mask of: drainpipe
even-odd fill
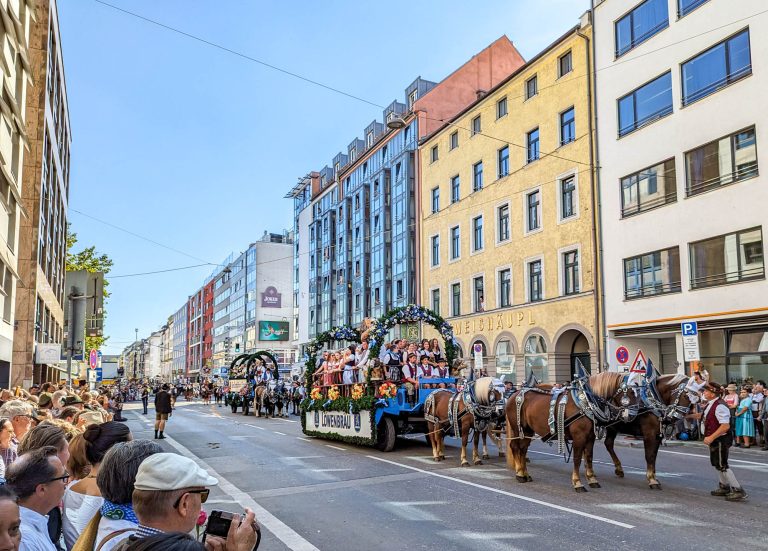
[[[604,326],[605,318],[605,300],[603,280],[603,263],[601,213],[598,136],[595,131],[597,119],[596,109],[593,114],[593,98],[597,102],[597,90],[593,90],[593,81],[596,81],[596,72],[593,68],[593,57],[596,53],[594,23],[594,0],[591,0],[589,14],[593,32],[592,40],[578,30],[577,35],[584,39],[587,63],[587,89],[589,128],[590,167],[590,180],[592,195],[592,224],[591,239],[593,255],[593,279],[597,293],[597,300],[595,304],[595,326],[598,340],[597,355],[598,371],[602,371],[603,353],[607,359],[607,332]]]

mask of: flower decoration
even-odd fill
[[[322,392],[320,388],[318,387],[314,387],[310,393],[310,398],[313,400],[320,400],[322,397]]]
[[[361,384],[355,384],[352,388],[351,393],[351,397],[356,400],[357,400],[363,397],[364,393],[364,386]]]
[[[395,396],[397,392],[397,388],[395,384],[391,382],[384,382],[379,388],[379,393],[382,397],[387,398],[391,398]]]
[[[339,398],[340,394],[338,387],[335,385],[331,387],[330,387],[327,394],[329,399],[331,401],[335,400]]]
[[[201,509],[197,519],[195,527],[197,539],[201,538],[200,537],[200,530],[205,527],[207,520],[208,516],[206,512]]]

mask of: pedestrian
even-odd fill
[[[751,406],[752,402],[750,395],[750,389],[743,387],[739,394],[740,401],[735,414],[736,418],[736,431],[737,447],[740,442],[745,449],[751,447],[751,440],[755,435],[755,429]]]
[[[693,415],[702,420],[705,445],[709,446],[711,465],[719,472],[719,487],[711,492],[711,495],[723,497],[728,501],[743,501],[748,497],[728,465],[729,450],[733,442],[732,433],[730,429],[730,414],[728,406],[720,397],[723,391],[722,386],[714,382],[708,382],[703,389],[703,397],[706,403],[703,413]]]
[[[752,414],[754,419],[755,429],[755,446],[762,444],[765,447],[765,441],[762,437],[762,422],[759,417],[765,396],[764,397],[765,384],[763,380],[758,380],[752,388],[752,392],[750,396],[752,401]]]
[[[141,399],[142,401],[143,410],[143,414],[146,415],[148,414],[148,407],[149,391],[149,387],[145,385],[142,389]]]
[[[726,389],[726,394],[723,399],[726,405],[729,409],[730,415],[731,432],[735,437],[735,422],[736,418],[735,414],[739,402],[739,398],[736,385],[735,383],[729,383]]]
[[[160,391],[155,396],[154,404],[156,412],[155,431],[155,439],[164,439],[164,432],[166,424],[172,411],[171,397],[168,391],[170,387],[166,384],[163,384]]]
[[[0,486],[0,548],[3,551],[19,551],[21,536],[20,527],[21,523],[19,506],[17,504],[17,498],[11,489],[6,486]]]
[[[760,405],[761,405],[758,417],[761,424],[761,428],[763,436],[763,445],[761,450],[768,451],[768,388],[763,385],[763,399]]]

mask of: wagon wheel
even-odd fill
[[[383,416],[377,427],[377,439],[376,448],[384,452],[389,452],[394,449],[396,438],[396,432],[394,423],[390,417]]]

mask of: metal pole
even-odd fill
[[[67,362],[67,386],[71,387],[72,356],[74,349],[74,340],[75,336],[74,325],[75,320],[74,319],[73,296],[74,286],[68,295],[69,323],[68,347]]]

